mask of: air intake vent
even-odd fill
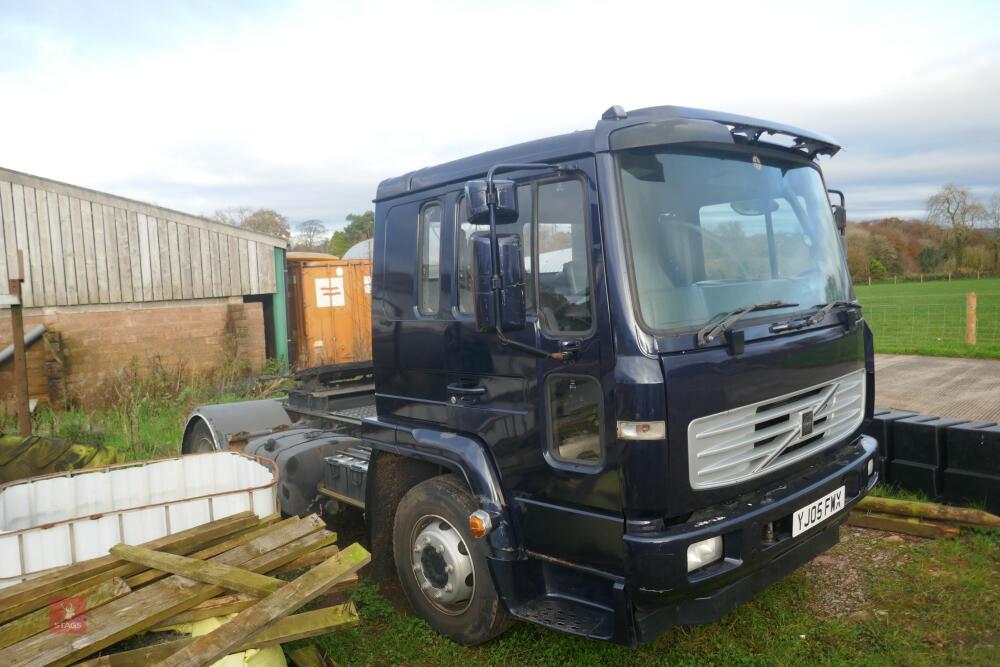
[[[764,401],[693,420],[688,428],[689,478],[693,489],[713,488],[742,482],[811,455],[852,434],[863,421],[865,398],[865,371],[859,370],[836,380]]]

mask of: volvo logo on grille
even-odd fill
[[[807,410],[800,413],[801,422],[800,425],[800,436],[805,437],[812,434],[814,426],[814,414],[813,410]]]

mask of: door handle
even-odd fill
[[[479,398],[485,396],[486,392],[486,388],[479,385],[470,385],[459,383],[447,384],[447,390],[449,397],[449,401],[453,404],[460,403],[473,404],[477,403]]]
[[[486,394],[486,388],[478,385],[471,386],[455,383],[457,384],[449,384],[447,387],[448,393],[465,396],[482,396]]]

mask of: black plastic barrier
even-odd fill
[[[963,420],[884,410],[876,412],[872,420],[866,423],[863,430],[878,441],[881,460],[879,470],[883,481],[905,490],[919,492],[933,499],[943,499],[952,503],[981,505],[991,512],[1000,513],[1000,427],[993,422]]]

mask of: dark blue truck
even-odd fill
[[[851,287],[842,244],[846,216],[842,194],[827,189],[816,158],[839,151],[833,140],[811,132],[745,116],[678,107],[658,107],[627,112],[612,106],[594,128],[496,150],[388,179],[377,187],[372,289],[373,368],[324,369],[305,377],[284,401],[204,407],[194,412],[186,430],[184,451],[238,446],[279,463],[282,511],[291,514],[350,505],[364,508],[377,576],[396,574],[413,608],[439,632],[467,645],[488,641],[518,619],[592,638],[628,644],[650,641],[671,625],[711,622],[835,544],[848,510],[875,485],[876,443],[860,431],[873,409],[873,341]]]

